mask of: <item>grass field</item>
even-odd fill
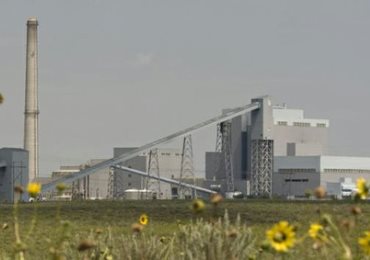
[[[224,201],[216,209],[208,204],[203,212],[199,214],[194,214],[191,209],[191,201],[158,201],[101,201],[45,202],[19,205],[19,221],[21,237],[26,247],[25,254],[28,259],[41,259],[50,257],[50,250],[63,233],[60,220],[69,221],[66,251],[66,259],[84,256],[76,250],[80,240],[94,239],[94,233],[98,228],[104,237],[108,236],[111,241],[121,241],[122,237],[132,237],[131,225],[136,222],[142,213],[146,213],[150,220],[142,235],[148,238],[172,237],[174,233],[179,232],[179,227],[195,221],[200,218],[208,222],[224,216],[226,209],[232,223],[239,214],[241,223],[250,228],[257,251],[264,239],[266,230],[279,221],[285,220],[297,227],[297,237],[305,237],[311,223],[319,221],[323,214],[330,214],[342,234],[345,241],[350,247],[354,256],[360,255],[356,239],[365,231],[370,230],[370,204],[359,203],[363,213],[356,217],[350,212],[355,203],[351,201],[284,201],[262,200],[246,200]],[[13,209],[12,205],[0,205],[0,224],[8,223],[8,228],[0,229],[0,257],[13,256],[15,242]],[[313,243],[307,239],[299,246],[291,257],[316,258],[316,254],[307,253]],[[27,238],[32,219],[36,220],[35,227]],[[274,258],[275,254],[264,254],[262,258]],[[337,252],[329,252],[329,256],[333,256]],[[33,217],[36,208],[37,218]],[[119,259],[123,256],[117,256],[113,259]],[[349,227],[355,222],[354,228]]]

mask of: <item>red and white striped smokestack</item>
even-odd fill
[[[26,70],[25,112],[24,149],[29,151],[29,181],[31,181],[38,177],[38,116],[39,112],[38,105],[38,63],[37,32],[38,22],[36,18],[29,18],[27,21],[27,36],[26,59]]]

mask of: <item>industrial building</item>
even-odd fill
[[[29,178],[28,173],[28,151],[18,148],[1,148],[0,151],[0,203],[12,203],[16,201],[28,201],[28,196],[26,192],[22,194],[16,193],[13,188],[17,186],[26,187],[28,183]]]
[[[179,176],[181,165],[181,151],[177,149],[167,148],[158,148],[146,152],[125,162],[123,165],[128,167],[146,172],[152,175],[175,179],[175,178]],[[113,198],[124,198],[125,191],[132,189],[139,190],[149,190],[153,191],[152,196],[153,198],[162,199],[170,199],[174,196],[171,184],[161,182],[129,173],[126,173],[119,169],[114,169],[113,192]],[[114,148],[114,155],[115,157],[133,150],[134,148]]]
[[[208,120],[137,148],[114,148],[114,158],[106,160],[93,160],[83,165],[75,166],[62,166],[59,172],[54,172],[50,180],[39,177],[39,165],[38,118],[39,114],[38,95],[38,20],[30,17],[27,21],[25,116],[24,127],[24,150],[13,148],[3,148],[0,160],[0,186],[0,201],[14,201],[13,186],[17,183],[24,185],[29,181],[38,181],[44,183],[42,190],[50,193],[59,182],[71,183],[70,196],[78,196],[91,199],[114,198],[123,198],[126,190],[150,190],[153,198],[166,199],[192,197],[196,189],[195,184],[203,186],[203,192],[209,193],[214,190],[226,194],[238,191],[248,195],[259,196],[301,196],[305,190],[339,181],[343,179],[355,181],[360,176],[368,179],[368,158],[328,156],[328,137],[329,121],[325,119],[316,119],[306,118],[302,109],[289,109],[285,106],[273,106],[269,95],[252,99],[250,104],[234,109],[224,109],[221,115]],[[217,126],[216,150],[205,153],[206,166],[204,180],[194,177],[191,133],[210,126]],[[183,138],[183,150],[157,148],[162,144],[177,138]],[[14,162],[22,162],[22,173],[13,169]],[[138,172],[134,173],[130,168],[146,172],[148,177],[144,177]],[[27,180],[23,176],[25,171],[28,175]],[[194,184],[191,187],[182,183]],[[27,157],[27,164],[22,161]],[[22,180],[17,182],[20,175]]]
[[[263,118],[259,118],[254,112],[237,117],[231,120],[230,142],[232,169],[235,185],[235,189],[245,193],[250,193],[250,183],[252,176],[253,139],[256,139],[260,133],[256,132],[256,123],[262,123],[267,136],[271,141],[273,156],[321,155],[327,152],[329,120],[323,119],[309,119],[304,117],[304,111],[299,109],[288,109],[287,106],[272,106],[271,101],[269,97],[263,97],[262,99],[266,105]],[[223,193],[226,189],[225,156],[220,148],[217,152],[206,152],[206,180],[213,185],[219,184]],[[222,136],[220,136],[217,143],[222,143]]]
[[[216,191],[231,197],[238,192],[253,196],[280,196],[284,197],[303,196],[307,190],[345,180],[352,183],[360,176],[368,179],[370,158],[346,157],[329,156],[328,146],[329,120],[325,119],[306,118],[302,109],[291,109],[286,106],[273,106],[269,95],[258,98],[251,99],[251,104],[239,108],[223,110],[221,115],[191,127],[137,148],[115,148],[113,158],[82,169],[76,173],[47,184],[44,190],[50,190],[59,182],[65,181],[74,183],[78,180],[91,176],[102,169],[109,169],[108,188],[108,198],[124,198],[126,191],[145,191],[145,197],[150,193],[153,198],[162,199],[194,197],[195,186],[203,186],[201,192],[210,193]],[[211,125],[217,125],[217,131],[216,150],[205,154],[205,179],[195,179],[192,163],[192,146],[190,133]],[[161,144],[180,137],[184,138],[182,150],[156,148]],[[85,180],[84,191],[91,180]],[[197,185],[190,187],[181,183],[191,183]],[[184,187],[193,190],[183,194]]]
[[[352,183],[356,183],[356,180],[361,177],[370,182],[370,158],[368,157],[326,156],[279,156],[275,158],[274,164],[273,185],[273,194],[278,196],[289,197],[293,196],[298,197],[303,197],[307,192],[311,191],[320,186],[327,187],[329,183],[339,183],[346,179],[350,179]]]
[[[57,196],[61,196],[65,199],[71,198],[78,199],[93,199],[91,200],[100,199],[105,199],[109,198],[108,186],[110,174],[109,169],[105,169],[98,171],[94,174],[80,179],[72,183],[67,188],[62,194],[58,194],[55,192],[47,195],[48,199],[61,199]],[[92,159],[84,164],[72,166],[60,166],[60,170],[52,172],[51,180],[44,182],[47,183],[53,180],[58,179],[62,177],[72,175],[84,169],[106,160],[102,159]]]

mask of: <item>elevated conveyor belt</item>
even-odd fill
[[[152,176],[148,176],[148,173],[134,169],[119,165],[114,166],[112,167],[118,169],[128,172],[138,175],[139,175],[143,177],[148,177],[154,179],[159,180],[166,183],[172,184],[177,186],[189,188],[195,190],[199,192],[203,192],[208,194],[212,194],[217,192],[211,190],[194,185],[189,184],[181,182],[171,179],[162,177],[158,177],[153,175]]]
[[[50,191],[55,188],[58,183],[70,183],[76,180],[84,177],[94,173],[102,169],[117,165],[122,162],[126,161],[135,157],[139,155],[143,152],[161,144],[169,142],[177,138],[185,136],[200,130],[200,129],[218,124],[244,114],[250,112],[259,108],[260,104],[256,102],[245,106],[230,110],[226,113],[190,127],[183,130],[177,132],[168,136],[147,144],[127,153],[121,155],[117,157],[104,161],[93,166],[88,168],[84,169],[77,173],[63,177],[46,184],[42,186],[42,192]]]

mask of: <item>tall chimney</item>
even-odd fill
[[[26,58],[25,103],[25,112],[24,149],[29,151],[29,181],[31,181],[38,177],[38,116],[39,112],[38,107],[38,62],[37,39],[37,30],[38,22],[36,18],[29,18],[27,21],[27,35]]]

